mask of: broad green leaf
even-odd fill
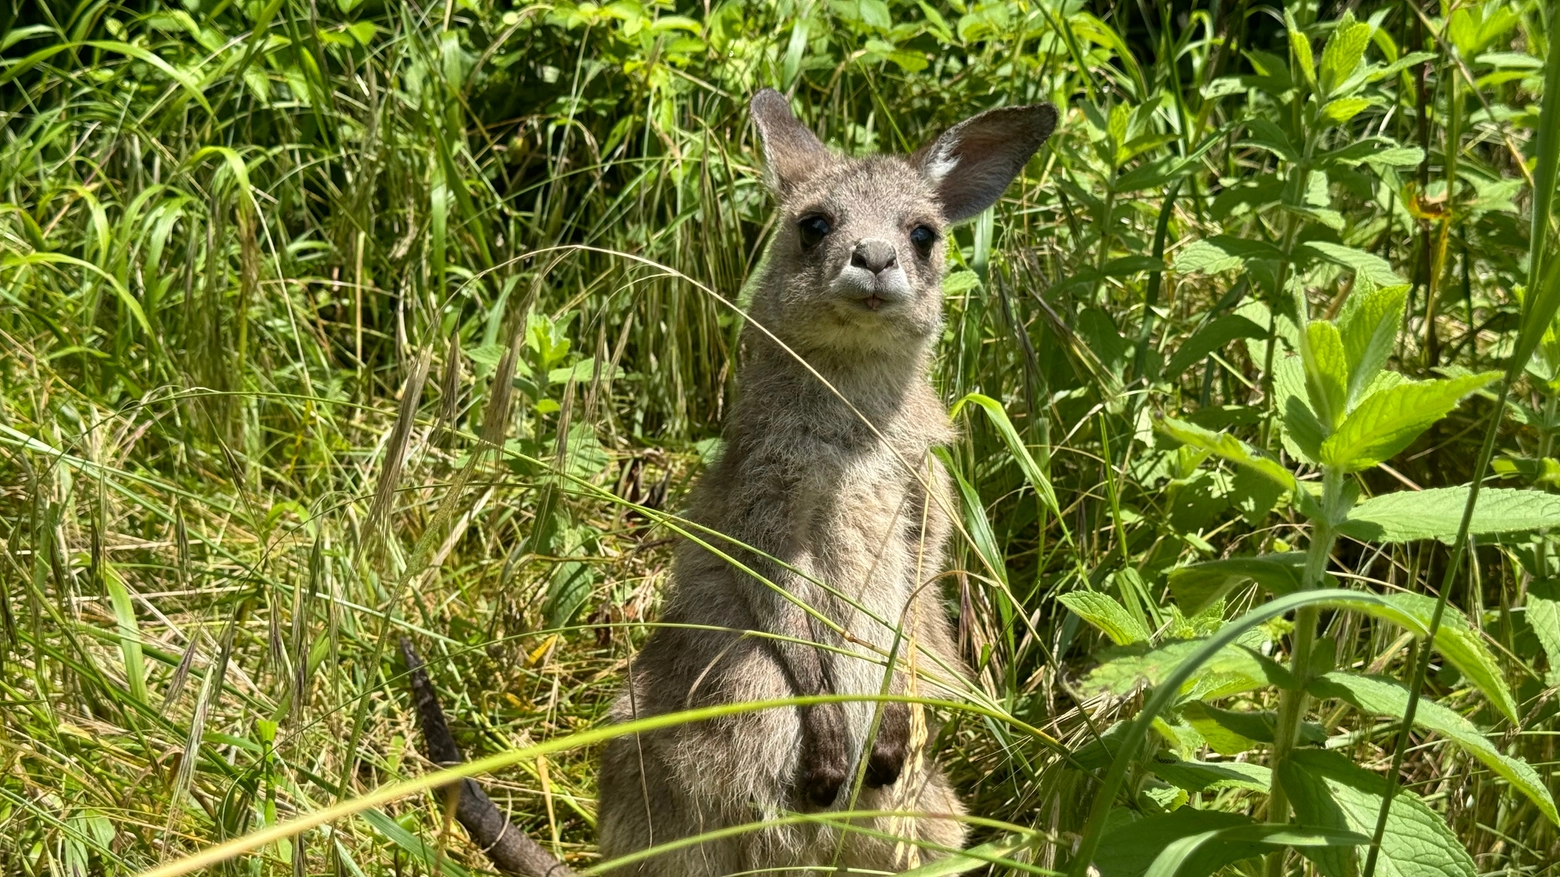
[[[1455,538],[1468,494],[1467,486],[1392,493],[1366,499],[1355,505],[1339,532],[1360,541],[1393,543],[1435,538],[1447,542]],[[1502,488],[1483,488],[1480,493],[1470,522],[1469,535],[1484,536],[1523,532],[1560,526],[1560,496],[1540,491]]]
[[[1307,824],[1371,835],[1385,794],[1386,778],[1359,767],[1337,752],[1295,750],[1276,770],[1299,820]],[[1477,877],[1478,873],[1471,858],[1441,817],[1410,791],[1403,788],[1395,794],[1379,853],[1376,873],[1381,877]],[[1326,847],[1303,851],[1325,877],[1356,877],[1359,851]]]
[[[1435,701],[1421,696],[1415,715],[1415,726],[1436,732],[1458,744],[1534,802],[1542,813],[1553,823],[1560,824],[1554,800],[1537,771],[1523,760],[1504,755],[1466,718]],[[1406,714],[1409,691],[1395,680],[1374,676],[1365,676],[1339,672],[1330,672],[1308,683],[1308,690],[1315,698],[1340,698],[1363,712],[1400,719]]]
[[[1346,300],[1338,321],[1349,366],[1348,403],[1352,409],[1390,356],[1399,332],[1407,296],[1407,287],[1398,287],[1357,290]]]
[[[1322,120],[1327,123],[1335,125],[1344,123],[1350,120],[1373,103],[1370,99],[1359,97],[1346,97],[1332,100],[1323,106],[1320,112]]]
[[[1355,21],[1351,12],[1345,11],[1344,15],[1336,24],[1324,47],[1319,70],[1319,83],[1323,94],[1331,95],[1354,74],[1370,41],[1372,29],[1370,24]]]
[[[1283,596],[1299,589],[1305,560],[1303,551],[1246,557],[1235,557],[1186,565],[1172,570],[1168,577],[1168,585],[1180,610],[1187,615],[1195,615],[1237,586],[1253,580],[1272,593]]]
[[[1151,649],[1144,644],[1106,650],[1107,659],[1086,677],[1083,684],[1089,690],[1105,690],[1118,695],[1130,693],[1142,686],[1157,687],[1178,667],[1208,643],[1207,639],[1175,640]],[[1292,675],[1281,665],[1244,645],[1232,644],[1219,650],[1202,665],[1198,677],[1189,680],[1182,688],[1183,693],[1195,687],[1207,688],[1199,694],[1204,698],[1224,697],[1270,685],[1288,688],[1295,684]],[[1246,636],[1255,643],[1261,641],[1259,633]]]
[[[1494,657],[1479,634],[1457,607],[1448,605],[1436,632],[1435,647],[1467,680],[1488,697],[1494,706],[1513,724],[1517,724],[1516,704]],[[1369,599],[1351,598],[1329,603],[1334,608],[1353,609],[1400,626],[1420,637],[1425,636],[1433,616],[1435,600],[1424,595],[1409,593],[1398,593],[1384,596],[1369,595]]]
[[[1370,468],[1394,456],[1405,448],[1426,429],[1444,417],[1464,396],[1497,380],[1501,373],[1493,371],[1459,378],[1400,384],[1375,392],[1349,413],[1340,427],[1322,443],[1321,460],[1324,465],[1340,467],[1352,472]]]
[[[1189,792],[1206,792],[1232,788],[1266,793],[1271,786],[1271,770],[1265,766],[1240,762],[1209,762],[1174,759],[1170,760],[1156,760],[1147,765],[1149,770],[1164,780]]]
[[[1210,322],[1185,341],[1164,367],[1162,373],[1166,375],[1178,375],[1210,354],[1221,349],[1232,340],[1239,338],[1266,338],[1266,330],[1246,317],[1235,314],[1226,314]]]
[[[1285,19],[1292,56],[1299,67],[1308,86],[1315,92],[1318,85],[1313,51],[1309,39],[1300,29],[1290,11],[1285,9]]]
[[[1335,428],[1341,423],[1346,412],[1348,365],[1338,328],[1332,322],[1317,321],[1307,324],[1302,355],[1305,372],[1307,393],[1312,408],[1324,426]]]
[[[1190,423],[1170,418],[1163,418],[1156,423],[1158,428],[1167,435],[1185,444],[1214,454],[1230,462],[1250,469],[1266,477],[1286,490],[1292,492],[1297,488],[1294,476],[1278,462],[1260,454],[1248,445],[1233,436],[1223,433],[1216,433]]]
[[[1227,710],[1199,701],[1186,703],[1180,710],[1183,717],[1213,746],[1216,738],[1228,744],[1246,740],[1248,744],[1274,743],[1277,716],[1275,712],[1262,710]],[[1310,722],[1301,722],[1300,741],[1306,744],[1321,744],[1326,738],[1326,732],[1321,726]],[[1251,745],[1232,751],[1214,748],[1222,754],[1232,755],[1250,749]]]
[[[1206,848],[1222,849],[1241,848],[1244,844],[1253,843],[1274,847],[1314,848],[1359,846],[1370,842],[1370,837],[1359,833],[1339,829],[1266,823],[1212,830],[1177,840],[1166,846],[1145,873],[1145,877],[1206,877],[1213,872],[1196,859],[1196,854]]]
[[[1172,263],[1172,270],[1178,273],[1191,273],[1214,274],[1243,267],[1246,261],[1242,256],[1230,253],[1207,240],[1198,240],[1187,245],[1178,251]]]
[[[1058,599],[1078,616],[1103,632],[1118,646],[1147,641],[1150,637],[1150,632],[1142,618],[1130,612],[1113,598],[1100,592],[1080,590],[1062,594]]]
[[[1406,285],[1405,281],[1393,270],[1390,264],[1380,257],[1359,249],[1323,241],[1308,241],[1304,245],[1323,259],[1351,270],[1357,274],[1366,276],[1376,287],[1389,288]]]
[[[1143,817],[1127,811],[1112,814],[1114,823],[1105,834],[1092,862],[1100,877],[1142,877],[1165,849],[1178,840],[1207,832],[1256,824],[1249,817],[1232,813],[1181,808],[1169,814]],[[1181,865],[1186,876],[1195,873],[1210,874],[1232,863],[1262,854],[1268,848],[1256,843],[1247,842],[1216,845],[1200,849]]]
[[[1550,686],[1560,685],[1560,584],[1553,580],[1534,581],[1529,588],[1527,603],[1527,620],[1540,642],[1548,658],[1549,668],[1546,678]]]

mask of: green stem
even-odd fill
[[[1286,761],[1299,739],[1299,734],[1308,699],[1305,690],[1311,666],[1310,656],[1316,640],[1318,612],[1313,604],[1297,609],[1293,638],[1291,666],[1296,688],[1282,692],[1271,763],[1273,773],[1270,791],[1267,822],[1277,823],[1289,821],[1289,806],[1286,793],[1280,779],[1280,766]],[[1323,469],[1322,519],[1314,521],[1302,581],[1302,590],[1311,591],[1321,587],[1335,536],[1333,522],[1341,517],[1343,470],[1328,466]],[[1280,847],[1270,855],[1267,864],[1267,877],[1283,877],[1286,850]]]

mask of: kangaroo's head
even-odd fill
[[[975,216],[995,202],[1055,127],[1058,112],[1049,104],[993,109],[956,124],[914,154],[848,158],[831,153],[791,112],[783,95],[766,88],[755,95],[750,105],[763,147],[769,185],[778,199],[779,220],[752,306],[752,317],[797,350],[878,356],[898,351],[918,355],[940,328],[948,227]]]

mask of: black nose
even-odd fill
[[[867,239],[858,242],[852,253],[851,262],[852,267],[864,268],[875,274],[880,273],[898,264],[895,249],[890,242],[879,239]]]

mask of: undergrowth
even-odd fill
[[[594,864],[591,732],[655,613],[685,487],[712,452],[731,392],[742,289],[769,228],[745,97],[772,84],[835,149],[906,151],[980,108],[1048,100],[1063,108],[1059,130],[997,209],[955,233],[937,380],[962,432],[947,454],[964,516],[946,593],[978,685],[970,709],[946,709],[938,750],[968,801],[991,873],[1210,874],[1560,874],[1553,786],[1560,659],[1560,588],[1549,526],[1560,525],[1560,348],[1553,206],[1560,118],[1552,4],[1538,0],[1421,4],[960,2],[418,4],[149,1],[21,4],[0,18],[0,699],[0,871],[63,876],[196,866],[188,857],[228,840],[246,848],[211,873],[380,875],[480,870],[481,857],[446,827],[412,725],[395,636],[419,639],[469,753],[501,753],[484,782],[525,828],[581,868]]]

